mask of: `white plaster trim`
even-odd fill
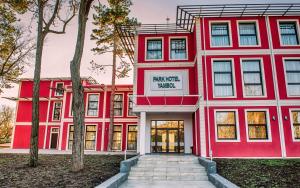
[[[101,140],[101,144],[100,151],[104,151],[104,144],[105,128],[105,122],[106,110],[107,94],[107,87],[105,86],[104,94],[103,103],[103,107],[102,122],[102,127]]]
[[[196,62],[159,62],[155,63],[139,63],[135,65],[136,67],[141,68],[160,68],[177,67],[194,67],[195,63]]]
[[[135,107],[135,112],[194,112],[196,111],[198,107],[195,105],[183,105],[185,106],[177,105],[168,105],[170,106],[158,105],[153,106],[145,105],[139,105]]]

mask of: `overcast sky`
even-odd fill
[[[194,5],[207,4],[243,3],[247,4],[252,3],[299,3],[299,0],[288,0],[284,1],[280,0],[211,0],[207,1],[201,0],[133,0],[133,5],[131,9],[131,16],[136,17],[138,21],[144,24],[149,23],[166,23],[166,18],[170,17],[170,23],[174,23],[176,18],[176,6],[179,5],[196,4]],[[69,25],[64,35],[55,35],[51,34],[47,36],[44,48],[43,55],[41,77],[70,77],[69,63],[73,56],[76,41],[77,25],[77,18],[75,18]],[[111,80],[110,71],[108,68],[106,73],[99,74],[91,72],[89,62],[93,60],[96,62],[107,64],[112,62],[111,54],[101,55],[95,55],[89,50],[95,46],[94,42],[89,40],[91,32],[93,28],[92,19],[92,15],[93,11],[91,11],[88,22],[87,27],[86,40],[84,48],[84,52],[82,60],[81,73],[82,76],[93,76],[100,84],[110,84]],[[1,96],[17,97],[18,91],[17,85],[15,88],[3,91],[5,92]],[[22,77],[33,78],[33,73],[34,67],[34,58],[32,64]],[[130,77],[117,80],[117,84],[132,84],[132,74],[131,72]],[[5,104],[15,106],[15,103],[2,98],[0,98],[0,104]],[[21,19],[23,26],[27,26],[30,22],[30,16]],[[31,33],[35,33],[36,29],[33,27]]]

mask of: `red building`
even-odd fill
[[[205,157],[300,157],[300,16],[300,4],[260,4],[240,5],[218,5],[178,6],[176,24],[147,24],[136,27],[132,26],[123,26],[118,29],[123,45],[134,65],[134,73],[133,86],[118,86],[118,92],[123,95],[122,117],[116,119],[116,126],[115,131],[118,149],[132,148],[129,143],[134,143],[128,135],[133,135],[136,148],[140,154],[157,153],[190,153]],[[48,88],[60,88],[55,80],[47,80],[42,81],[41,102],[40,148],[51,148],[53,135],[58,138],[57,148],[65,150],[72,141],[68,135],[72,135],[72,121],[70,108],[71,92],[68,79],[61,79],[66,90],[61,96],[56,96],[55,91]],[[90,130],[94,131],[93,148],[100,151],[106,150],[109,112],[107,102],[109,98],[109,86],[94,85],[85,80],[86,101],[86,125],[94,125],[94,127],[86,127],[87,136]],[[13,143],[13,148],[28,148],[30,131],[31,105],[30,101],[32,82],[23,80],[20,87],[20,96]],[[93,94],[99,95],[98,101],[99,107],[96,112],[89,108],[90,102],[94,100]],[[53,110],[61,108],[61,118],[57,121],[53,121]],[[128,116],[128,111],[133,111],[138,117]],[[90,150],[90,140],[86,138],[86,145]],[[114,102],[122,104],[118,96]],[[128,94],[132,94],[132,99],[129,103]],[[96,116],[90,117],[88,111]],[[116,109],[116,113],[120,114],[120,109]]]
[[[69,150],[72,146],[74,128],[72,124],[73,121],[71,108],[72,94],[71,83],[70,78],[46,78],[41,80],[40,99],[40,116],[39,139],[39,149],[50,149]],[[109,105],[111,89],[110,85],[100,85],[90,78],[83,78],[85,109],[85,150],[107,151],[109,124]],[[119,151],[127,149],[136,151],[137,135],[137,117],[132,112],[132,102],[130,99],[132,92],[132,85],[118,85],[116,90],[114,110],[115,116],[114,124],[113,149]],[[32,93],[33,81],[29,79],[23,79],[20,83],[19,95],[17,105],[16,118],[13,137],[12,148],[29,148],[31,128],[32,100]]]

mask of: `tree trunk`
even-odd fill
[[[116,71],[116,51],[117,46],[116,41],[117,43],[117,39],[118,38],[114,37],[113,51],[113,58],[112,75],[111,93],[110,102],[110,116],[109,133],[109,137],[108,150],[111,151],[112,151],[113,140],[113,136],[114,118],[114,105],[115,89]],[[114,36],[116,35],[116,29],[114,29]]]
[[[86,28],[86,24],[90,7],[93,0],[81,0],[78,18],[78,29],[76,47],[74,55],[72,60],[70,63],[70,69],[72,82],[73,100],[73,107],[72,105],[73,113],[74,135],[72,150],[72,171],[77,172],[84,168],[84,159],[83,161],[84,155],[84,88],[83,88],[80,76],[80,70],[81,60],[83,52],[85,35]]]
[[[43,8],[44,10],[43,4],[41,0],[39,0],[38,3],[38,28],[37,41],[36,56],[35,60],[34,81],[33,89],[32,110],[32,125],[31,130],[30,149],[30,153],[29,166],[32,167],[36,167],[38,164],[38,145],[39,123],[39,97],[40,83],[40,79],[41,65],[43,48],[44,38],[45,37],[43,31]]]

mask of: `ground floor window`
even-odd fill
[[[151,151],[155,153],[184,153],[184,121],[160,121],[154,120],[152,121],[151,122]]]
[[[96,125],[86,125],[85,141],[85,149],[88,150],[95,150],[96,140]]]
[[[122,126],[120,125],[114,125],[113,130],[113,139],[112,150],[121,150],[122,133]]]
[[[74,126],[72,125],[70,125],[69,130],[69,135],[68,140],[69,138],[68,143],[68,149],[71,150],[72,150],[73,141],[74,135]]]
[[[237,138],[237,131],[236,120],[236,116],[235,111],[217,111],[216,114],[217,135],[217,139],[220,140],[236,140]]]
[[[300,140],[300,111],[292,111],[292,117],[293,125],[294,139]]]
[[[249,140],[266,140],[269,138],[268,131],[266,115],[266,112],[264,111],[247,111],[247,116],[248,134]]]
[[[127,150],[136,150],[137,148],[137,126],[135,125],[128,125],[127,146]]]

